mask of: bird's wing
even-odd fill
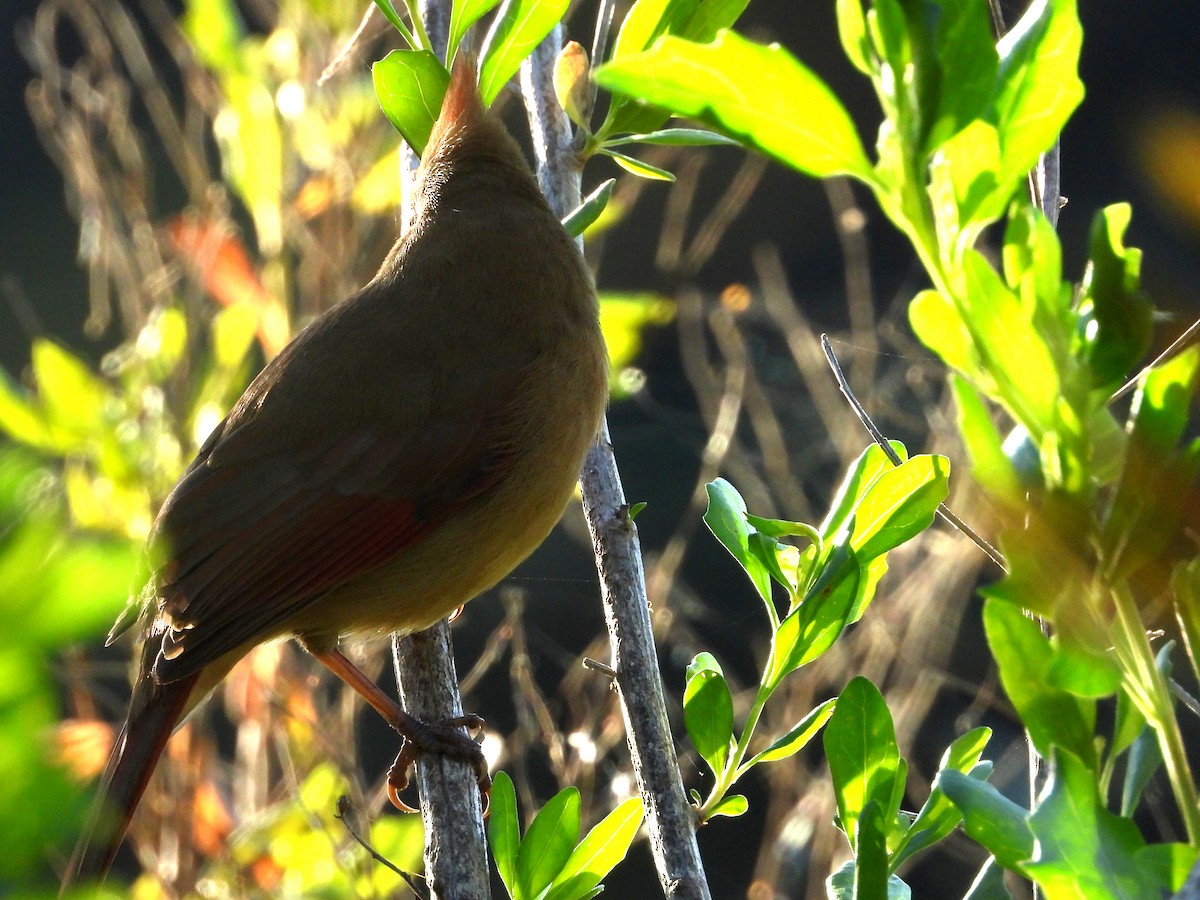
[[[318,357],[337,341],[310,341],[291,354],[309,356],[309,366],[268,368],[210,440],[165,503],[156,526],[156,544],[162,547],[157,589],[160,616],[170,622],[153,672],[162,683],[187,676],[228,652],[278,633],[283,624],[324,592],[392,558],[502,477],[508,463],[507,425],[524,370],[520,348],[481,350],[470,362],[471,390],[443,388],[429,382],[414,397],[411,382],[423,369],[405,361],[405,348],[361,348],[362,381],[335,379],[347,396],[330,396],[329,371]],[[342,403],[322,418],[297,413],[300,404]],[[387,404],[407,404],[418,409],[382,412]],[[356,399],[357,392],[386,399],[381,403]],[[328,366],[347,366],[344,354],[328,361]],[[358,391],[364,381],[372,381],[374,390]]]

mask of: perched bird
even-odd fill
[[[606,406],[608,369],[592,279],[577,248],[548,207],[520,150],[500,121],[482,108],[474,66],[459,59],[420,166],[414,220],[366,287],[310,324],[257,376],[170,493],[157,518],[150,546],[157,565],[141,620],[145,639],[127,718],[100,782],[101,803],[108,811],[77,846],[63,883],[105,875],[167,740],[177,725],[254,646],[292,635],[305,649],[360,689],[383,712],[399,709],[336,650],[341,634],[409,633],[426,628],[503,578],[548,535],[568,502]]]

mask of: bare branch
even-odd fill
[[[612,656],[635,774],[645,803],[652,850],[664,894],[673,898],[709,898],[710,894],[695,839],[695,816],[685,797],[666,709],[653,637],[639,542],[630,516],[605,421],[599,440],[587,457],[582,475],[584,510],[592,537],[601,581],[605,615],[610,635]],[[554,59],[563,41],[559,25],[521,66],[521,81],[538,161],[538,180],[557,214],[566,215],[580,200],[580,173],[568,119],[556,102],[552,83]]]
[[[438,755],[424,754],[416,761],[417,779],[426,838],[425,865],[431,897],[471,900],[490,897],[488,864],[482,810],[475,775],[468,763]],[[448,622],[444,621],[419,634],[393,638],[394,665],[404,708],[425,722],[437,722],[460,717],[463,713],[454,663]],[[443,56],[448,32],[450,0],[421,0],[421,11],[436,51]],[[419,162],[411,148],[404,147],[403,173],[410,184]],[[404,209],[400,220],[407,225],[412,210]],[[415,192],[405,189],[403,196],[410,199]]]

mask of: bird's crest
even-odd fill
[[[479,92],[477,67],[474,54],[464,52],[458,54],[453,64],[450,81],[443,102],[439,118],[447,123],[454,122],[473,117],[482,113],[482,102]]]
[[[451,78],[444,97],[439,116],[433,127],[426,145],[426,155],[440,144],[449,131],[478,120],[483,114],[483,104],[479,93],[477,67],[473,53],[459,52],[452,67]]]

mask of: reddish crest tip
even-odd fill
[[[440,122],[446,124],[470,119],[482,112],[482,102],[479,94],[476,62],[472,53],[460,52],[454,62],[448,87],[443,102],[439,118]]]

